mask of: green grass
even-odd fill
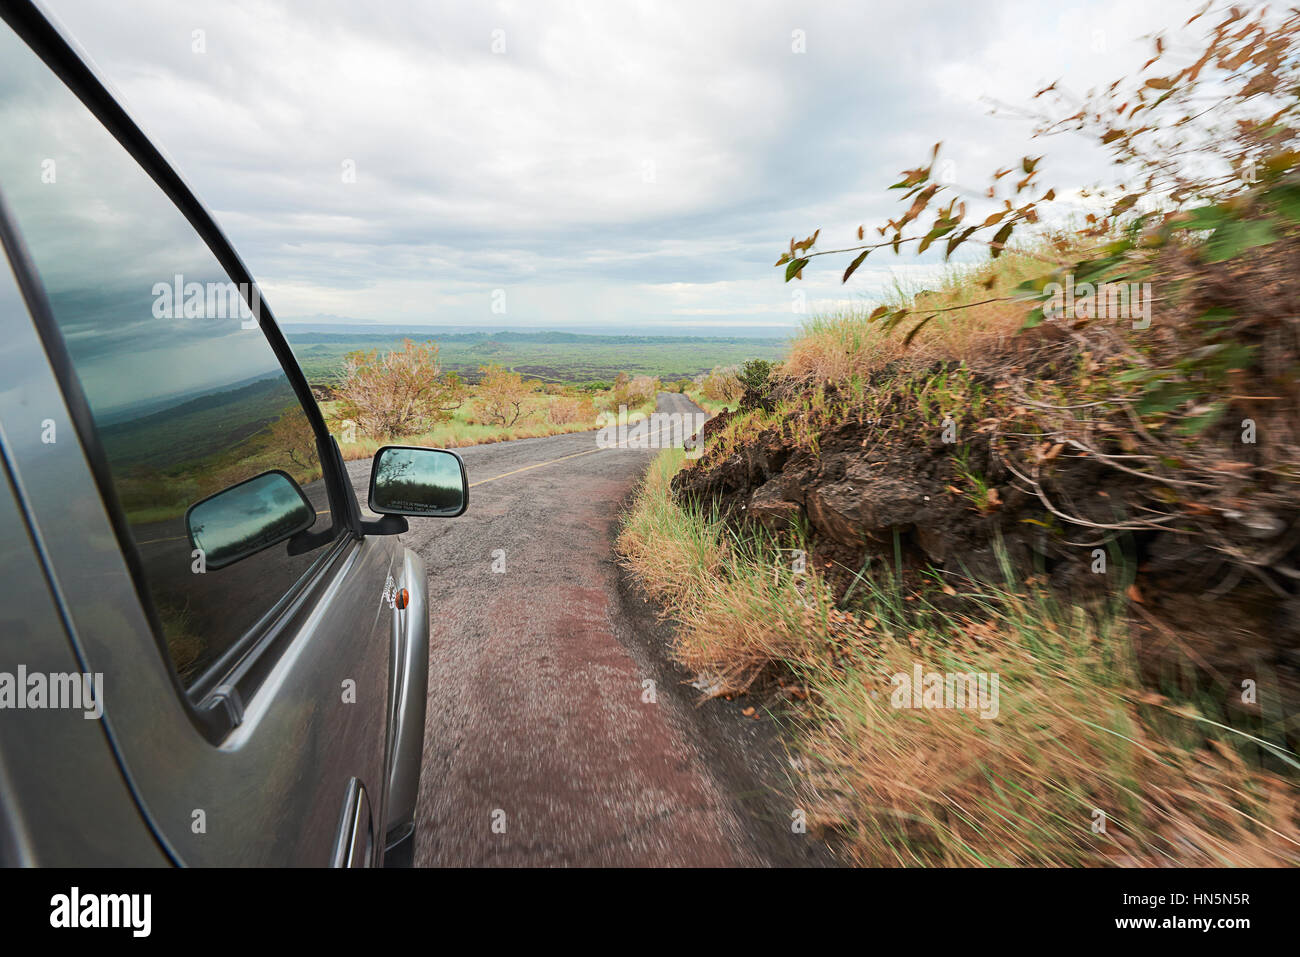
[[[610,382],[620,373],[656,376],[666,381],[692,377],[720,365],[736,365],[753,358],[778,359],[785,352],[786,340],[772,338],[704,337],[591,336],[547,333],[497,333],[423,334],[414,329],[408,337],[418,341],[431,338],[438,343],[443,367],[473,380],[480,365],[495,363],[545,382],[576,384],[600,381]],[[403,336],[293,332],[288,326],[287,338],[309,381],[328,384],[340,376],[345,355],[351,351],[386,351],[400,347]]]
[[[439,448],[454,448],[585,431],[597,429],[618,412],[611,407],[613,400],[610,391],[589,393],[569,387],[559,395],[541,392],[531,395],[525,401],[520,419],[511,425],[486,422],[480,399],[472,393],[449,419],[424,432],[390,437],[382,441],[357,434],[355,441],[346,441],[340,412],[341,400],[329,400],[319,403],[328,428],[338,441],[345,460],[371,457],[384,444],[406,444]],[[572,400],[576,398],[591,398],[593,407],[592,417],[574,422],[553,422],[547,412],[557,400]],[[628,407],[628,423],[635,423],[649,416],[656,408],[656,400],[652,398]]]
[[[440,448],[455,448],[523,438],[538,437],[597,429],[596,417],[579,422],[558,424],[549,421],[546,411],[553,397],[538,393],[526,400],[523,417],[511,426],[484,423],[479,401],[472,396],[444,422],[425,432],[403,436],[395,436],[385,440],[370,439],[358,434],[355,441],[345,441],[338,413],[339,401],[320,402],[327,425],[338,440],[345,459],[369,458],[384,444],[404,444]]]
[[[739,405],[738,401],[724,402],[711,399],[702,395],[698,389],[687,389],[684,394],[693,402],[711,415],[717,415],[723,412],[735,411]]]

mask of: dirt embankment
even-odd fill
[[[1033,582],[1046,583],[1069,604],[1124,602],[1140,664],[1148,683],[1212,694],[1228,718],[1257,722],[1295,713],[1300,701],[1300,503],[1292,468],[1297,415],[1293,327],[1275,312],[1242,318],[1241,281],[1201,275],[1198,294],[1163,316],[1164,327],[1145,343],[1135,377],[1134,350],[1110,329],[1044,327],[991,357],[981,370],[941,364],[925,369],[886,369],[853,395],[806,382],[774,381],[767,396],[749,395],[739,412],[721,415],[707,426],[705,456],[673,480],[678,500],[716,502],[729,517],[779,530],[806,527],[818,566],[843,594],[860,568],[898,565],[917,583],[924,569],[978,578],[1000,578],[1000,554]],[[1185,367],[1216,351],[1202,320],[1232,295],[1236,341],[1249,343],[1248,359],[1222,369],[1192,368],[1186,401],[1173,420],[1158,408],[1165,383],[1148,370]],[[1285,262],[1255,262],[1256,274],[1272,275]],[[1208,424],[1192,432],[1185,424],[1208,408]],[[1258,697],[1242,693],[1245,680],[1271,690]],[[937,382],[942,393],[934,404],[924,398]],[[1133,380],[1145,391],[1122,394]]]

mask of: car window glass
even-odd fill
[[[334,527],[314,433],[283,370],[241,293],[178,209],[70,91],[8,30],[0,29],[0,184],[46,289],[51,308],[92,411],[117,494],[143,565],[149,595],[176,671],[187,685],[199,677],[293,590],[324,552]],[[271,470],[281,470],[299,484],[316,514],[310,529],[216,570],[208,567],[187,534],[186,510],[210,496]]]

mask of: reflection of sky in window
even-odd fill
[[[242,330],[239,318],[154,318],[154,283],[172,284],[177,273],[187,282],[229,282],[229,278],[183,216],[106,131],[10,31],[0,31],[0,175],[0,181],[49,294],[53,310],[93,407],[99,414],[161,396],[208,391],[256,377],[279,368],[259,329]],[[43,182],[47,160],[53,160],[53,182]]]

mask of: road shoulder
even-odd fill
[[[823,840],[810,834],[792,832],[792,814],[798,806],[790,775],[785,730],[779,720],[754,700],[703,700],[690,683],[692,676],[669,657],[675,625],[662,617],[662,608],[646,596],[632,571],[617,565],[617,639],[655,681],[660,700],[706,760],[717,789],[729,801],[734,817],[742,823],[752,856],[763,865],[773,867],[833,867],[839,864]],[[621,516],[633,501],[630,495],[622,504],[609,532],[611,541],[616,540]],[[746,717],[741,711],[756,705],[759,718]]]

